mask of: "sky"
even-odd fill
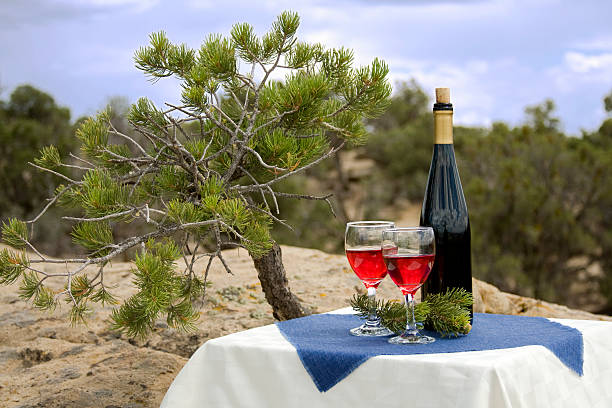
[[[162,80],[153,84],[133,65],[133,51],[146,44],[150,33],[164,29],[172,41],[198,48],[209,33],[227,34],[235,22],[250,22],[258,33],[264,33],[282,10],[296,10],[302,18],[298,38],[332,47],[345,46],[354,50],[357,64],[366,65],[375,57],[383,58],[390,66],[390,78],[393,84],[413,78],[432,96],[434,87],[451,87],[456,124],[486,126],[499,119],[518,125],[524,120],[524,108],[551,98],[556,102],[564,130],[577,135],[582,129],[595,130],[605,117],[602,100],[612,89],[612,1],[515,0],[308,0],[303,1],[255,0],[1,0],[0,5],[0,99],[6,99],[17,85],[28,83],[51,94],[59,104],[70,107],[73,118],[94,114],[112,97],[123,96],[132,102],[144,95],[159,104],[180,101],[180,88],[174,80]]]

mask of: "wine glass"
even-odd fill
[[[433,337],[422,335],[418,331],[414,315],[414,295],[427,279],[434,263],[435,253],[435,243],[434,232],[431,227],[417,227],[415,228],[396,228],[388,229],[383,232],[382,254],[390,277],[404,294],[407,310],[407,321],[406,330],[398,336],[389,339],[389,343],[396,344],[426,344],[436,341]]]
[[[380,319],[376,314],[375,296],[377,287],[387,274],[387,268],[383,260],[381,247],[383,230],[395,227],[394,222],[380,221],[360,221],[347,223],[345,235],[345,248],[347,257],[352,269],[368,290],[369,312],[368,318],[362,326],[351,329],[350,334],[357,336],[387,336],[394,333],[380,324]]]

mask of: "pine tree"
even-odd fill
[[[221,250],[228,247],[244,247],[254,260],[267,299],[279,319],[294,318],[308,313],[289,290],[278,246],[269,233],[272,222],[283,223],[278,210],[278,199],[301,199],[328,200],[328,196],[291,195],[275,189],[278,182],[314,166],[337,152],[346,143],[362,143],[367,134],[363,121],[381,114],[388,103],[391,89],[387,79],[388,67],[377,58],[368,66],[353,68],[353,52],[345,48],[334,49],[298,41],[296,35],[300,20],[294,12],[283,12],[264,36],[257,36],[251,24],[242,23],[234,25],[229,36],[208,35],[199,50],[170,42],[164,32],[150,34],[150,43],[135,52],[135,64],[154,82],[166,77],[177,78],[183,91],[180,103],[158,107],[145,97],[138,100],[129,111],[128,120],[133,129],[129,136],[114,127],[108,109],[84,121],[76,133],[82,144],[81,155],[73,154],[80,175],[70,177],[57,171],[62,165],[56,146],[45,147],[32,165],[63,180],[40,214],[28,222],[12,219],[3,225],[3,241],[15,249],[0,252],[0,284],[21,280],[20,295],[41,309],[53,309],[61,298],[71,304],[71,320],[76,323],[85,319],[92,303],[118,303],[103,281],[105,266],[115,257],[132,248],[137,248],[133,281],[139,291],[116,308],[112,315],[113,327],[132,336],[147,336],[157,318],[165,316],[170,326],[189,330],[199,316],[195,302],[205,294],[211,261],[217,257],[230,272]],[[87,257],[50,260],[31,244],[28,231],[53,204],[80,210],[80,217],[63,217],[72,224],[72,240],[87,251]],[[57,294],[45,285],[46,279],[58,279],[35,266],[47,263],[65,263],[71,267],[60,277],[66,281],[64,290]],[[121,223],[139,223],[148,226],[147,232],[115,242],[112,230]],[[202,274],[194,272],[194,261],[208,257],[208,266]],[[185,272],[177,270],[176,260],[182,257],[188,262]],[[209,252],[196,252],[208,242],[215,248]],[[332,148],[330,138],[340,138],[342,142]],[[89,273],[91,265],[97,265],[95,274]]]

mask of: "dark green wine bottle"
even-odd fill
[[[469,216],[456,162],[453,144],[453,107],[450,101],[450,92],[448,88],[436,88],[436,102],[433,107],[434,121],[434,149],[421,214],[420,225],[433,227],[436,239],[436,255],[432,271],[422,288],[423,298],[429,294],[443,293],[450,288],[462,288],[472,293],[471,240]]]

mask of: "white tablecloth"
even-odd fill
[[[274,324],[241,332],[208,341],[196,351],[171,385],[162,403],[162,408],[263,407],[268,408],[282,407],[329,408],[349,407],[388,408],[394,407],[429,408],[457,407],[482,408],[537,407],[612,408],[612,322],[580,320],[550,319],[582,331],[584,343],[584,376],[580,377],[556,358],[552,352],[542,346],[530,346],[511,349],[455,353],[403,356],[379,356],[369,359],[346,378],[325,393],[320,393],[302,365],[295,349],[282,335]],[[331,313],[349,313],[350,308]]]

